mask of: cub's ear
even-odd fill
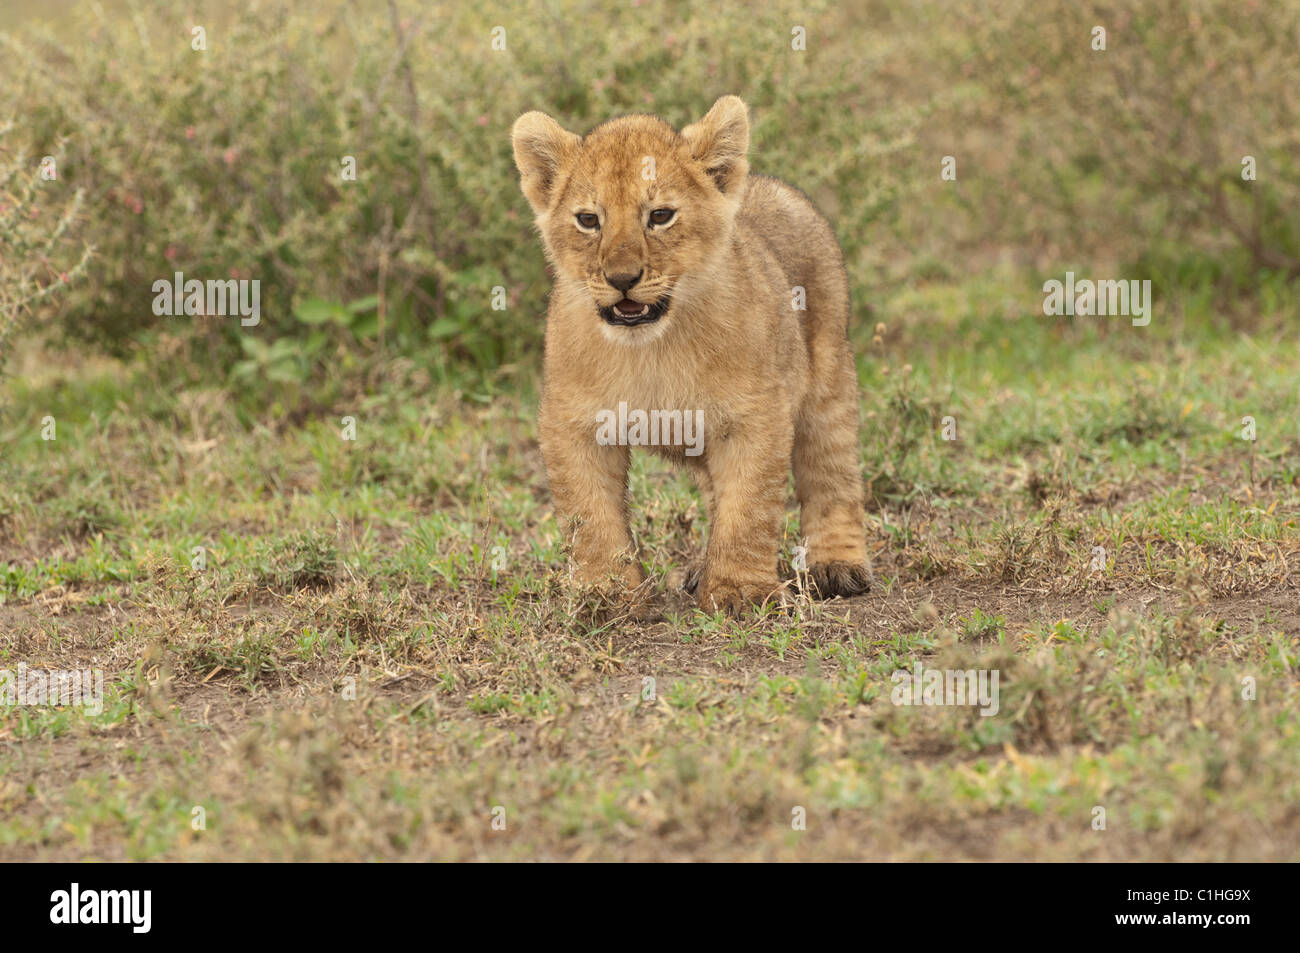
[[[565,130],[549,116],[539,111],[531,111],[521,116],[515,123],[512,130],[513,151],[516,165],[521,175],[521,189],[536,214],[542,214],[548,209],[553,189],[560,171],[577,152],[580,137]]]
[[[718,99],[706,115],[698,122],[687,126],[681,133],[695,159],[701,163],[723,193],[731,192],[742,182],[748,171],[747,154],[749,139],[749,124],[747,108],[741,99],[733,95],[727,95]]]

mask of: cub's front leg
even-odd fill
[[[614,577],[631,590],[642,584],[645,577],[637,560],[628,524],[626,493],[629,452],[627,447],[599,445],[595,439],[594,420],[588,421],[543,399],[539,422],[540,444],[561,530],[571,544],[576,581],[589,585],[605,585]]]
[[[793,431],[789,417],[779,421],[753,421],[745,429],[737,429],[707,446],[705,464],[712,493],[711,522],[702,577],[697,594],[698,604],[706,611],[723,610],[737,615],[778,591],[777,562]]]

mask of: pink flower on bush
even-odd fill
[[[228,147],[223,154],[223,159],[226,165],[230,166],[234,164],[240,151],[234,147]]]
[[[196,131],[194,126],[186,126],[185,135],[186,139],[192,140],[195,136]]]
[[[177,248],[173,245],[169,244],[164,251],[164,257],[169,261],[173,261],[177,254]]]

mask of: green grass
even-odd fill
[[[293,427],[242,426],[229,404],[208,404],[200,421],[137,412],[162,400],[126,365],[90,364],[79,377],[86,401],[66,400],[60,379],[7,384],[18,422],[58,410],[58,442],[17,428],[7,457],[0,563],[3,663],[66,668],[94,655],[113,687],[104,715],[25,707],[0,710],[0,740],[27,753],[0,769],[0,848],[13,857],[179,858],[594,857],[1294,859],[1295,841],[1255,837],[1259,824],[1286,831],[1286,802],[1300,790],[1295,681],[1300,442],[1285,414],[1298,344],[1207,331],[1158,361],[1159,341],[1105,358],[1109,337],[1034,323],[976,362],[959,334],[989,335],[955,314],[946,347],[892,320],[879,346],[862,345],[864,473],[884,473],[869,516],[878,589],[854,602],[800,604],[737,621],[701,613],[670,584],[703,543],[701,507],[687,479],[639,457],[632,476],[634,529],[657,588],[657,618],[636,621],[569,588],[534,439],[535,386],[482,405],[455,394],[388,394],[352,444],[328,416]],[[892,673],[924,666],[1000,671],[1000,712],[892,705]],[[1233,427],[1242,407],[1261,408],[1253,463]],[[86,769],[54,771],[72,745],[89,759]],[[941,439],[940,410],[958,416],[959,440]],[[1108,831],[1091,830],[1093,807],[1107,808]],[[207,810],[208,830],[190,829],[193,806]],[[505,807],[506,832],[491,829],[492,807]],[[807,811],[808,830],[790,829],[795,807]],[[1244,677],[1255,678],[1255,700],[1241,698]]]

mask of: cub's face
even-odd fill
[[[523,191],[532,208],[558,282],[567,282],[591,299],[593,327],[601,326],[606,334],[627,343],[652,339],[672,320],[674,306],[688,305],[694,277],[703,277],[729,237],[747,167],[748,121],[744,104],[733,95],[721,98],[702,120],[678,132],[658,118],[647,116],[622,117],[603,124],[583,138],[566,131],[542,112],[528,112],[514,124],[513,145]]]

